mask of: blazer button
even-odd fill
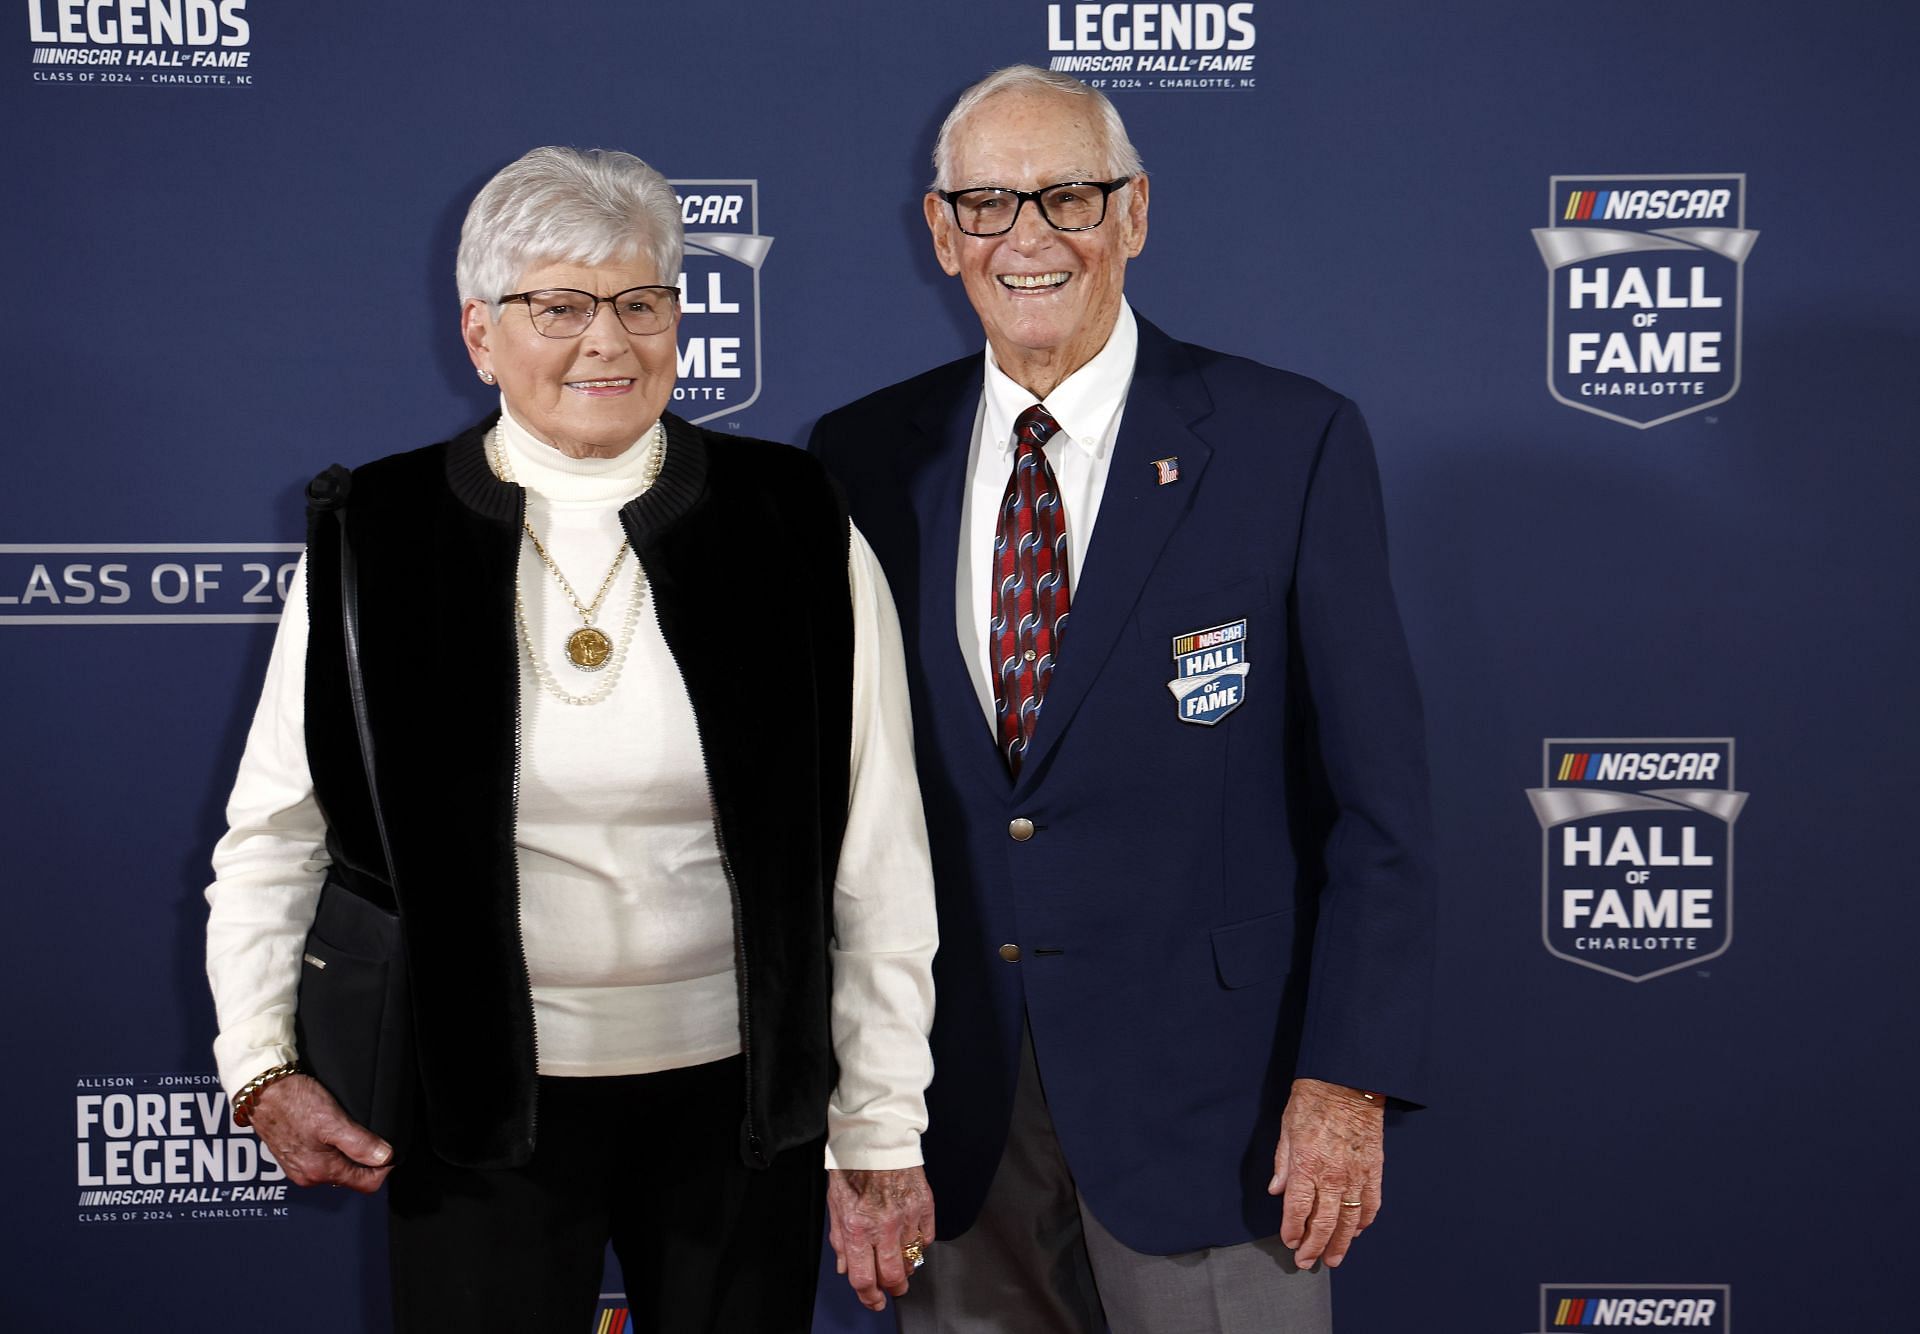
[[[998,952],[1001,958],[1009,963],[1018,962],[1021,957],[1021,950],[1016,944],[1008,943],[1000,946]]]
[[[1035,830],[1034,822],[1026,817],[1016,817],[1009,823],[1009,833],[1013,840],[1021,842],[1027,841],[1033,837]]]

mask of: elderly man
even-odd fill
[[[1076,79],[1013,66],[966,91],[941,127],[925,213],[941,268],[960,279],[986,333],[987,350],[881,391],[824,418],[811,445],[846,485],[853,514],[889,573],[906,636],[920,773],[932,838],[942,928],[928,1159],[944,1238],[900,1307],[908,1331],[1070,1331],[1327,1330],[1328,1275],[1380,1209],[1384,1103],[1422,1099],[1432,916],[1422,718],[1390,586],[1372,446],[1354,405],[1313,381],[1172,339],[1128,308],[1122,280],[1146,241],[1150,183],[1111,103]]]

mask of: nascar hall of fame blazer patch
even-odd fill
[[[1549,275],[1547,380],[1550,391],[1559,402],[1642,430],[1726,402],[1740,385],[1744,264],[1759,234],[1745,227],[1745,174],[1714,175],[1556,176],[1550,180],[1549,226],[1532,230]]]
[[[1249,666],[1246,655],[1247,619],[1243,619],[1177,636],[1171,641],[1176,677],[1167,684],[1176,701],[1177,717],[1183,722],[1207,726],[1215,725],[1245,701]]]
[[[1630,981],[1643,981],[1715,958],[1729,947],[1732,933],[1733,828],[1748,795],[1733,788],[1734,741],[1720,739],[1546,739],[1543,784],[1527,793],[1543,832],[1543,936],[1548,951],[1561,958]]]
[[[685,229],[685,251],[678,285],[682,288],[677,384],[673,392],[674,410],[696,425],[738,413],[757,400],[762,387],[761,355],[760,272],[775,238],[759,234],[757,180],[686,179],[670,182],[680,198]]]

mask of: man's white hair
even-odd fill
[[[673,285],[678,279],[684,244],[680,204],[667,180],[645,162],[626,152],[550,146],[535,148],[497,173],[475,197],[463,222],[455,272],[461,298],[494,304],[533,266],[549,263],[573,263],[590,266],[645,257],[655,268],[658,284]]]
[[[1145,171],[1139,155],[1130,140],[1119,112],[1105,94],[1074,77],[1023,64],[998,69],[964,91],[940,126],[933,154],[934,175],[933,190],[952,190],[960,184],[953,178],[953,163],[959,129],[970,114],[998,94],[1020,91],[1043,91],[1066,96],[1090,98],[1094,105],[1107,157],[1104,170],[1108,178],[1137,176]]]

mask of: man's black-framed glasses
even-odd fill
[[[983,187],[954,191],[936,191],[952,208],[956,223],[965,234],[984,237],[1002,235],[1015,227],[1021,207],[1031,200],[1045,221],[1056,230],[1071,232],[1090,230],[1102,225],[1107,212],[1108,196],[1131,181],[1130,176],[1103,182],[1060,182],[1030,192],[998,187]]]
[[[499,304],[516,301],[525,303],[536,332],[548,338],[564,339],[580,337],[590,327],[601,302],[609,305],[620,324],[630,335],[660,334],[674,325],[681,290],[676,286],[649,285],[630,288],[612,296],[601,297],[575,289],[541,289],[502,296]]]

